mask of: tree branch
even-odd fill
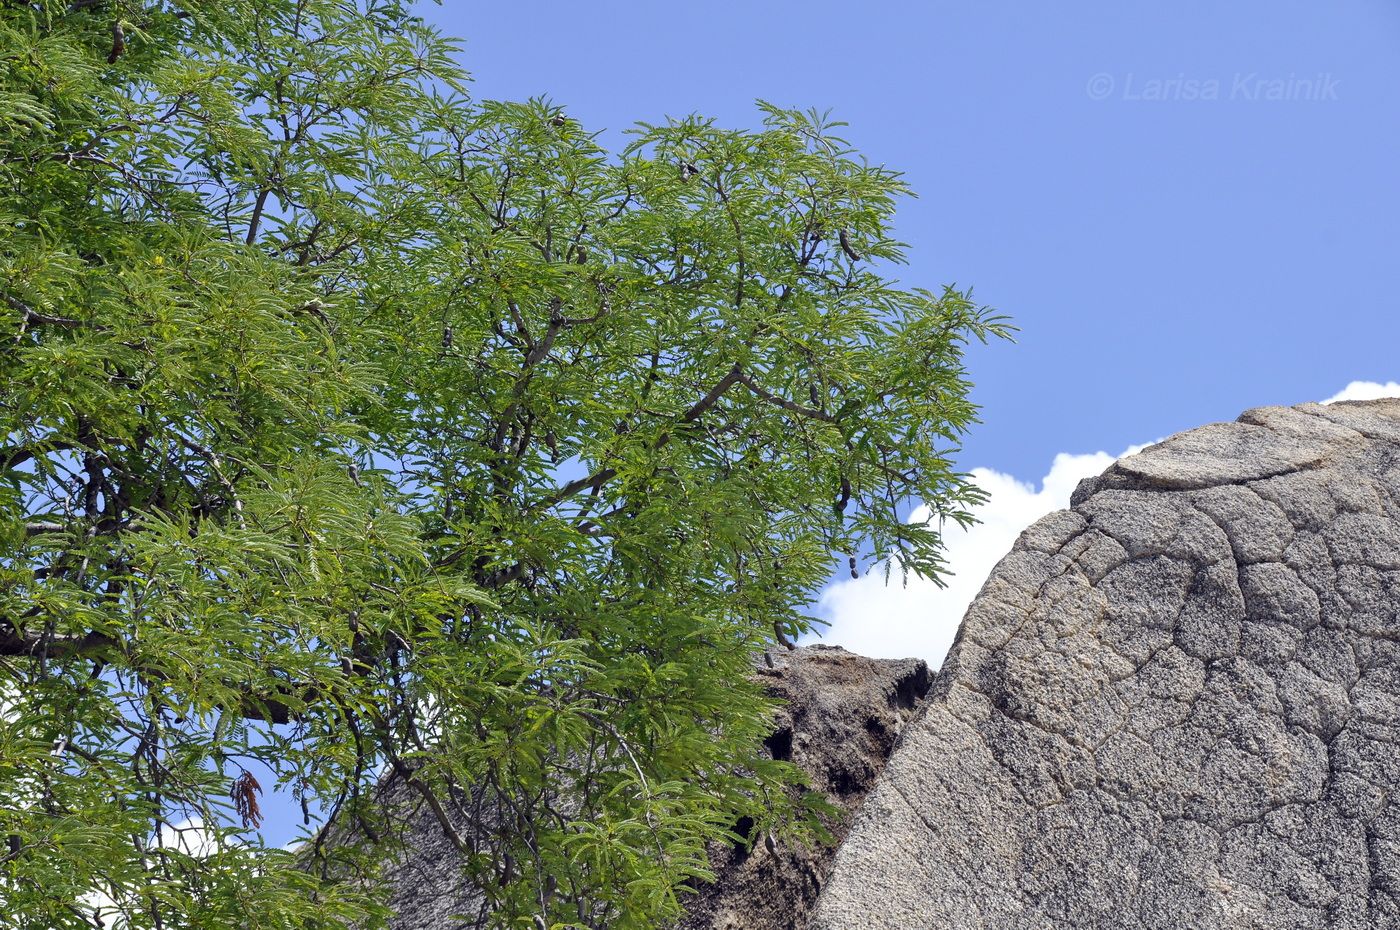
[[[79,659],[103,657],[121,649],[121,643],[117,638],[94,631],[81,635],[55,637],[42,632],[24,632],[11,628],[0,633],[0,657],[18,658]],[[299,690],[293,684],[281,685],[276,693],[269,695],[243,694],[236,706],[226,708],[247,719],[279,724],[291,723],[301,711],[293,709],[293,704],[310,706],[323,699],[324,694],[319,688],[309,687]],[[142,673],[155,680],[164,680],[165,676],[154,670],[143,668]]]
[[[72,328],[83,325],[80,320],[44,314],[34,310],[23,302],[9,294],[1,295],[5,303],[13,309],[21,313],[23,318],[23,325],[26,327],[33,324]]]
[[[62,524],[54,522],[43,521],[27,522],[25,525],[26,536],[30,537],[42,534],[60,532],[64,531],[66,527]]]
[[[737,362],[730,370],[703,398],[687,409],[677,421],[677,426],[684,426],[692,423],[717,404],[721,397],[736,383],[744,382],[745,377],[740,366]],[[602,484],[616,476],[616,469],[608,467],[592,474],[566,483],[546,498],[546,506],[554,506],[588,487]],[[668,430],[660,434],[653,446],[654,451],[663,447],[671,440],[672,432]]]
[[[12,629],[0,633],[0,656],[13,657],[29,657],[43,654],[50,658],[67,658],[91,656],[116,648],[118,641],[104,634],[93,632],[80,636],[53,637],[43,633],[23,632]]]
[[[808,418],[830,423],[838,422],[836,417],[823,411],[796,403],[781,397],[768,391],[747,375],[740,374],[739,381],[753,393],[757,396],[781,408]]]
[[[263,187],[256,200],[249,223],[249,227],[245,239],[245,244],[252,245],[257,239],[260,224],[266,205],[267,199],[272,192],[270,188]]]

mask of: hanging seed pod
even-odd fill
[[[126,39],[122,22],[118,19],[112,23],[111,30],[113,38],[113,43],[107,60],[109,64],[114,64],[126,50]]]
[[[855,556],[852,554],[848,556],[848,563],[851,577],[854,579],[858,579],[860,577]]]
[[[233,783],[230,793],[235,809],[244,827],[259,827],[263,819],[257,796],[263,789],[251,773],[244,771]]]
[[[856,262],[860,261],[862,257],[852,246],[846,229],[841,229],[838,234],[839,242],[841,249],[851,261]]]

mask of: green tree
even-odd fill
[[[676,913],[679,883],[706,875],[705,847],[745,813],[777,826],[803,818],[782,789],[796,774],[758,754],[770,708],[749,677],[754,654],[809,630],[808,603],[838,554],[869,552],[930,576],[941,570],[937,529],[901,522],[901,506],[918,499],[960,523],[980,496],[949,460],[973,415],[962,347],[1008,328],[962,293],[903,290],[879,271],[902,257],[888,230],[901,179],[858,158],[823,119],[766,106],[762,130],[730,132],[697,117],[638,128],[626,149],[611,153],[554,105],[470,101],[452,46],[395,0],[0,0],[0,808],[0,910],[13,928],[337,928],[382,916],[367,881],[395,830],[369,792],[387,770],[436,816],[504,926],[651,928]],[[313,829],[329,819],[367,838],[361,854],[312,840],[298,855],[259,842],[255,771],[267,771],[304,801]],[[179,840],[189,824],[203,825],[197,846]]]

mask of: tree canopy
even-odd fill
[[[387,772],[437,818],[502,927],[650,928],[676,915],[681,883],[706,876],[705,848],[745,814],[773,826],[802,823],[807,812],[781,789],[799,775],[760,753],[771,708],[750,674],[755,656],[811,630],[810,598],[840,559],[883,559],[928,576],[941,572],[938,526],[905,523],[911,500],[964,524],[980,495],[951,459],[975,415],[962,355],[967,341],[1007,334],[1006,323],[958,291],[905,290],[887,275],[903,254],[890,229],[901,177],[858,156],[825,118],[763,104],[761,128],[728,130],[698,116],[641,126],[614,152],[555,104],[472,100],[453,45],[395,0],[0,0],[0,837],[0,909],[14,928],[367,927],[383,916],[371,876],[396,833],[371,791]],[[263,845],[255,828],[267,771],[305,804],[308,840],[297,853]],[[321,842],[328,821],[365,838],[359,850]]]

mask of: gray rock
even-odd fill
[[[838,647],[816,646],[771,652],[772,666],[760,662],[755,672],[781,704],[766,751],[775,758],[791,761],[806,772],[812,789],[821,792],[847,815],[856,809],[877,780],[904,724],[913,717],[930,689],[932,675],[923,660],[876,660],[854,655]],[[791,930],[804,926],[826,878],[836,847],[852,820],[845,815],[829,824],[834,843],[811,845],[792,844],[756,835],[751,822],[734,824],[734,832],[747,837],[749,842],[712,846],[709,855],[718,880],[692,889],[685,899],[686,916],[675,930]],[[386,867],[392,930],[469,930],[489,926],[491,915],[483,895],[463,879],[460,857],[435,820],[403,785],[390,777],[381,786],[379,803],[402,812],[405,852]]]
[[[784,703],[766,747],[772,756],[794,762],[809,776],[812,789],[821,792],[846,814],[856,810],[881,774],[901,728],[913,717],[929,691],[933,676],[922,660],[877,660],[855,655],[837,647],[818,645],[772,654],[776,668],[758,668],[771,693]],[[711,848],[710,856],[717,880],[686,899],[686,915],[676,930],[792,930],[805,926],[828,874],[836,846],[849,828],[851,817],[845,816],[829,824],[835,843],[810,845],[775,842],[771,848],[745,824],[737,824],[735,832],[749,835],[751,843]]]
[[[1235,422],[1193,429],[1124,459],[1077,489],[1071,509],[1047,516],[1025,532],[972,604],[920,718],[909,726],[840,849],[810,925],[814,930],[1110,928],[1400,928],[1400,665],[1400,400],[1249,410]]]

